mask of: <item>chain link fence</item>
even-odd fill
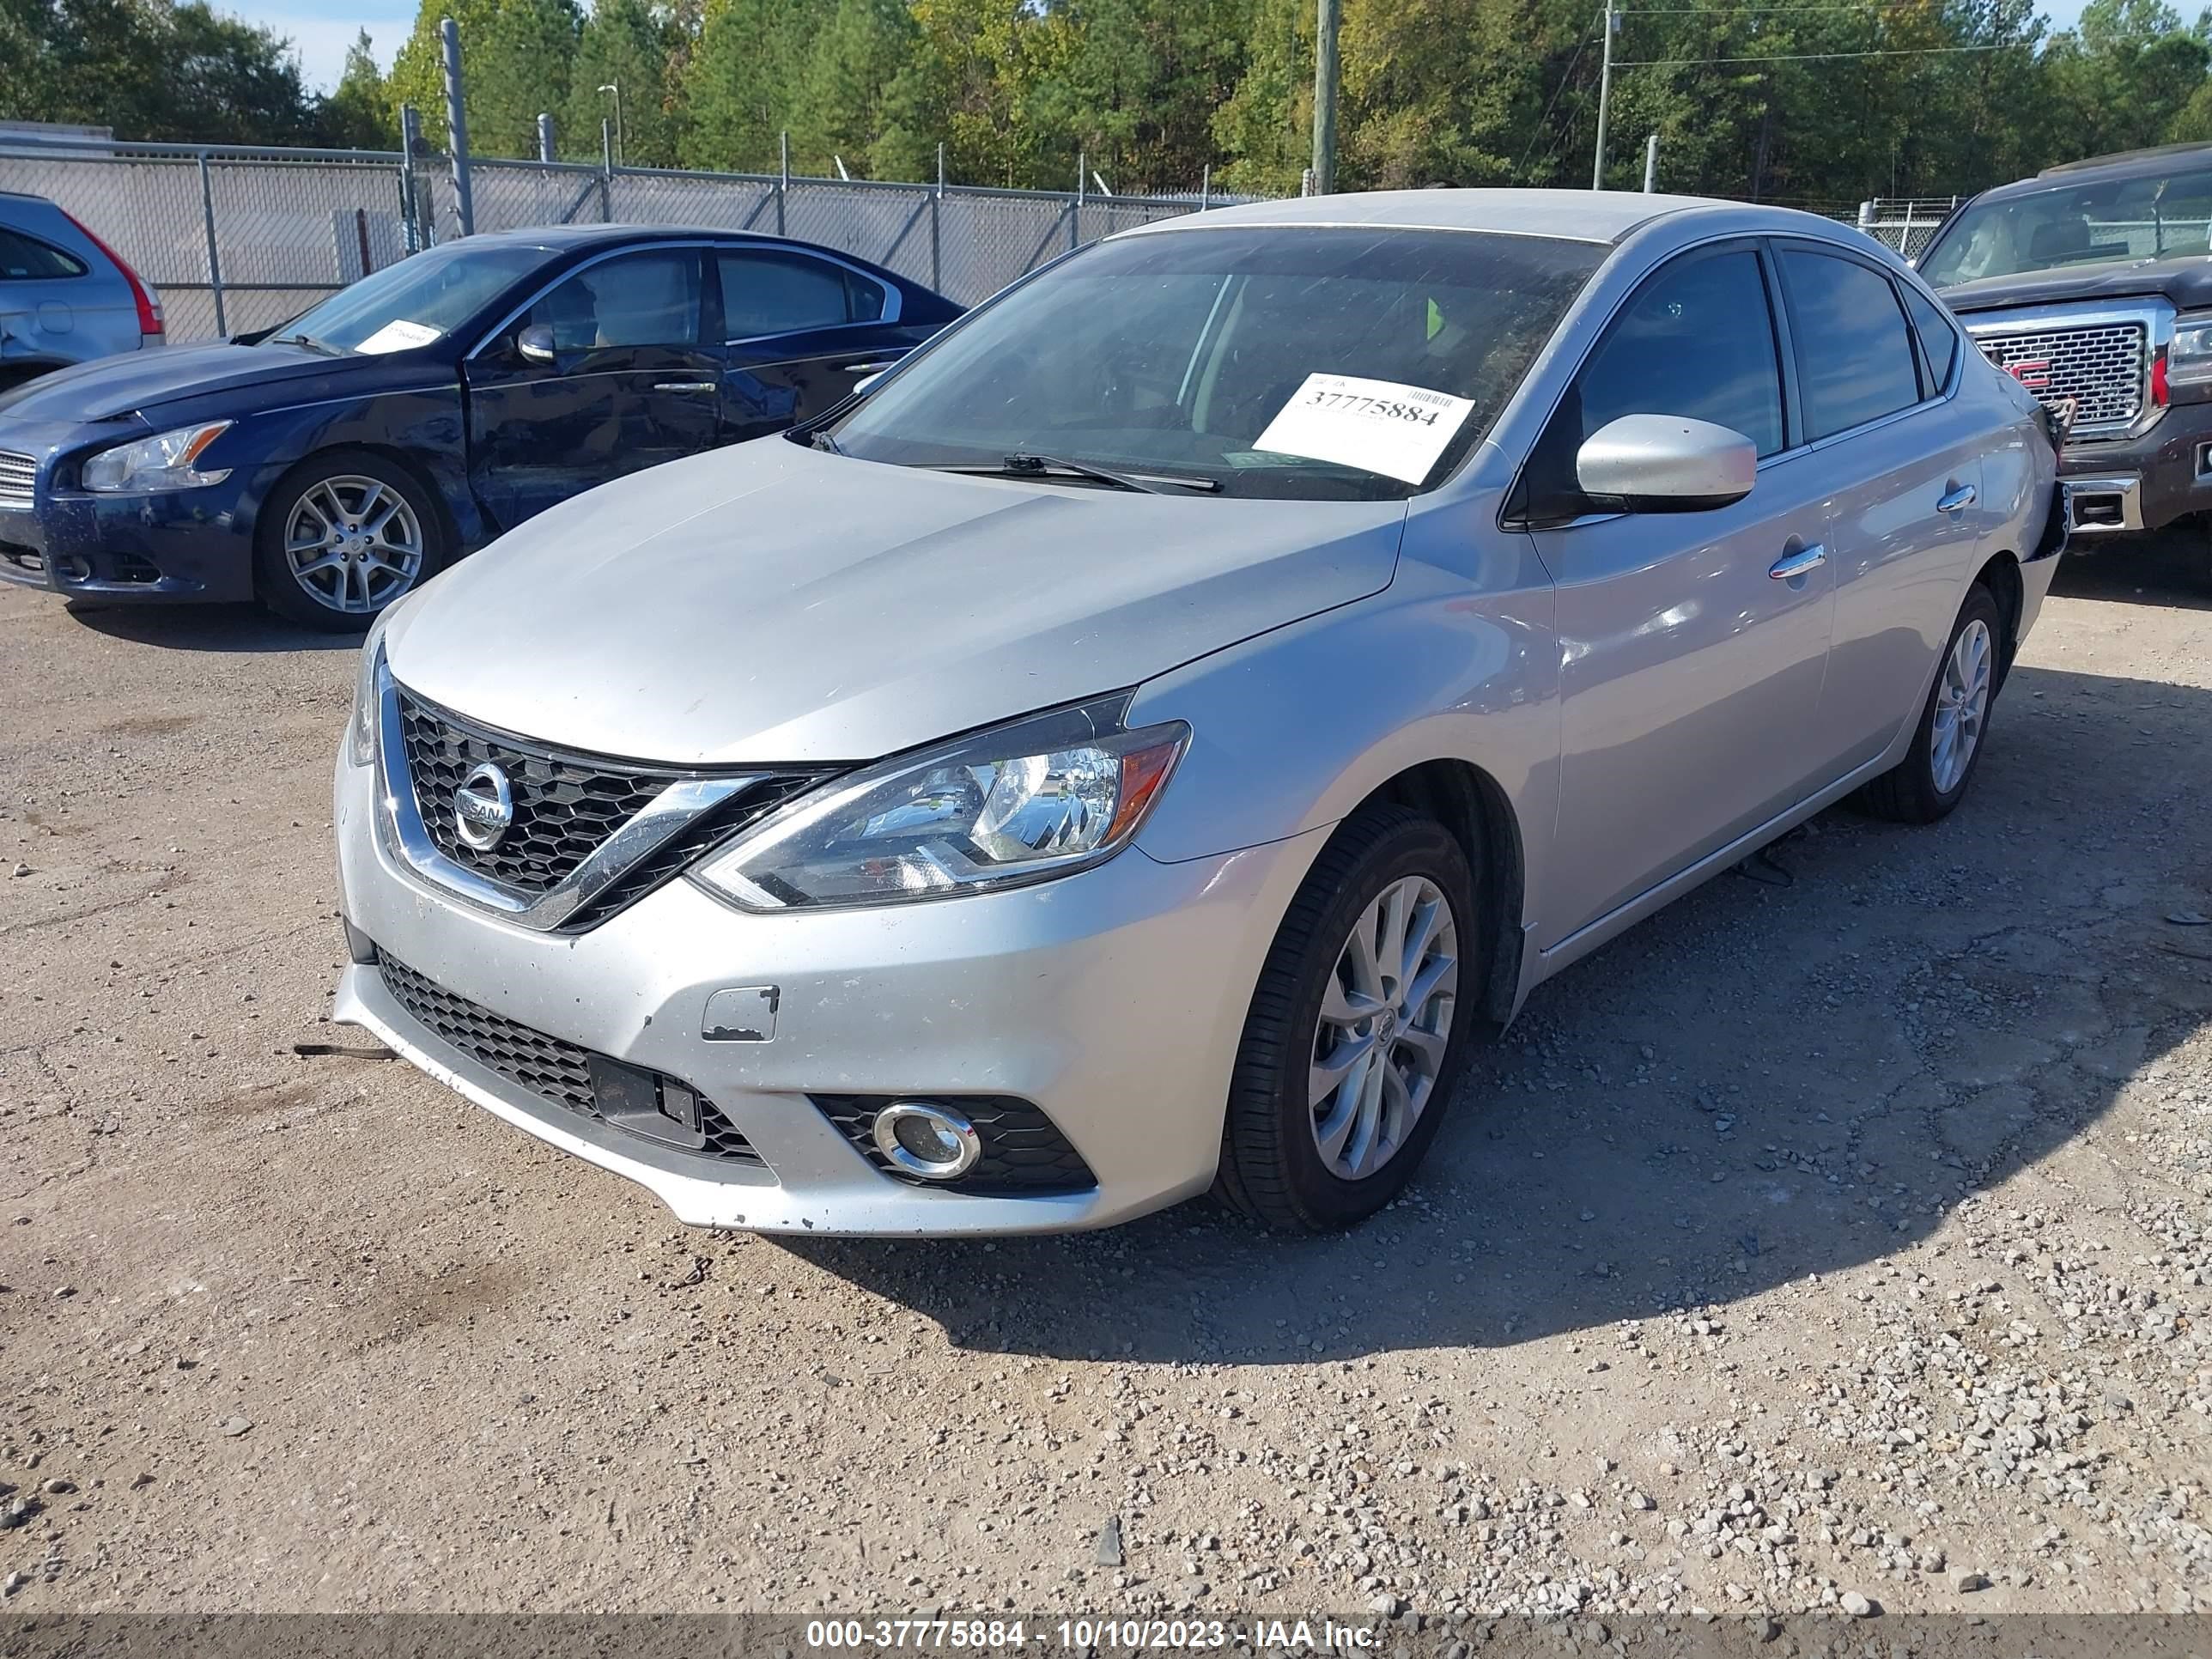
[[[172,343],[206,340],[272,326],[365,274],[462,232],[449,161],[433,155],[410,163],[399,154],[52,142],[0,136],[0,190],[46,196],[73,215],[132,265],[161,297]],[[1121,229],[1237,199],[1202,195],[1137,198],[490,160],[470,166],[474,230],[484,232],[578,222],[622,222],[753,230],[813,241],[878,262],[971,306],[1059,252]]]
[[[1908,259],[1916,258],[1932,241],[1935,233],[1963,199],[1954,197],[1922,198],[1876,198],[1860,204],[1856,221],[1860,228]]]

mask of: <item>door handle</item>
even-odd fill
[[[1814,544],[1786,555],[1774,563],[1770,569],[1771,578],[1785,580],[1804,575],[1826,562],[1825,545]]]
[[[1944,513],[1957,513],[1971,506],[1978,500],[1978,487],[1970,483],[1954,489],[1940,497],[1936,504],[1937,511]]]
[[[894,357],[887,359],[849,363],[842,366],[840,372],[854,374],[865,374],[881,372],[896,366],[902,359]]]
[[[653,388],[657,392],[677,393],[706,393],[719,391],[718,382],[710,381],[657,382]]]

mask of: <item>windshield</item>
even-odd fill
[[[1961,211],[1918,264],[1923,277],[1937,287],[2067,266],[2205,254],[2212,251],[2212,166],[2122,179],[2057,185],[2022,196],[1972,204]]]
[[[935,343],[830,429],[842,453],[881,462],[997,470],[1018,457],[1031,475],[1089,488],[1078,466],[1194,483],[1226,495],[1348,499],[1401,498],[1441,480],[1486,432],[1571,301],[1608,251],[1602,246],[1538,237],[1401,228],[1183,228],[1103,242],[1003,295]],[[1037,458],[1068,465],[1038,471]]]
[[[422,347],[463,325],[505,289],[546,263],[550,255],[545,249],[525,246],[484,247],[461,242],[429,249],[364,277],[275,331],[274,339],[296,339],[340,350],[374,354]]]

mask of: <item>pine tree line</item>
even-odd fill
[[[565,157],[594,161],[620,85],[624,160],[636,165],[772,172],[787,132],[796,172],[908,179],[933,178],[939,143],[955,182],[1067,189],[1083,160],[1118,191],[1190,190],[1206,168],[1224,190],[1292,191],[1310,156],[1314,0],[428,0],[387,73],[362,35],[333,93],[309,94],[283,40],[185,0],[0,0],[0,118],[96,121],[131,137],[394,147],[399,104],[416,104],[434,134],[442,125],[441,18],[455,18],[464,42],[471,145],[483,156],[535,155],[538,113],[553,113]],[[1620,0],[1608,183],[1634,187],[1645,133],[1660,134],[1665,188],[1833,205],[1871,195],[1949,195],[2083,155],[2212,134],[2212,22],[2186,21],[2166,0],[2091,0],[2078,28],[2054,33],[2028,0]],[[1594,137],[1601,9],[1593,0],[1344,0],[1339,187],[1588,182]]]

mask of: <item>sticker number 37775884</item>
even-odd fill
[[[1357,377],[1312,373],[1254,442],[1254,449],[1348,465],[1414,484],[1424,480],[1474,408],[1472,401],[1418,386]]]

